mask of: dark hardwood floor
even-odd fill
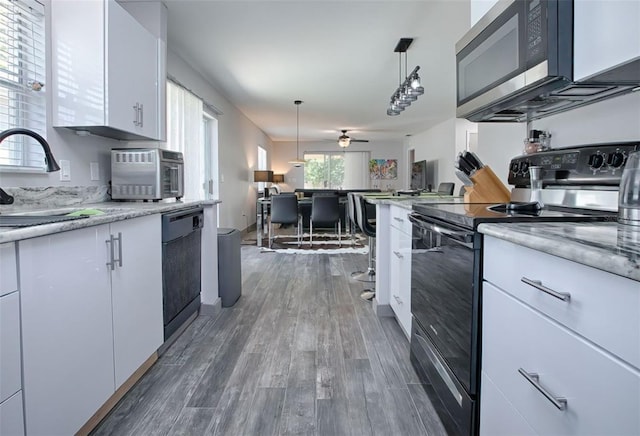
[[[243,245],[242,253],[243,295],[235,306],[223,309],[217,317],[200,316],[120,402],[112,412],[93,432],[97,435],[289,435],[441,435],[445,432],[409,361],[409,344],[394,318],[378,318],[372,312],[371,303],[358,298],[364,284],[349,279],[351,271],[366,269],[366,255],[345,254],[331,255],[284,254],[260,251],[256,246]]]

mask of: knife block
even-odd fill
[[[510,192],[507,187],[503,184],[490,167],[486,166],[477,170],[470,176],[473,186],[465,186],[465,190],[464,199],[465,203],[506,203],[510,201]]]

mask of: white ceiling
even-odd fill
[[[405,135],[418,133],[455,114],[455,43],[469,26],[469,0],[377,1],[344,0],[340,1],[260,1],[164,0],[168,8],[168,46],[214,84],[225,96],[274,141],[296,141],[296,110],[293,101],[299,99],[305,101],[300,107],[300,141],[338,138],[340,129],[348,129],[351,138],[399,142]],[[399,116],[391,117],[386,115],[389,98],[398,85],[399,56],[392,51],[401,37],[412,37],[414,41],[408,52],[408,69],[419,66],[425,93]]]

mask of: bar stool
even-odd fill
[[[354,277],[355,280],[371,283],[375,283],[375,264],[374,257],[375,245],[376,227],[371,220],[375,218],[375,212],[371,213],[368,209],[363,195],[356,195],[356,211],[357,223],[364,234],[368,236],[369,249],[368,260],[368,267],[367,271]],[[361,298],[368,300],[370,300],[375,297],[375,290],[371,289],[365,289],[361,294]]]
[[[356,245],[355,244],[356,234],[358,232],[358,228],[356,213],[356,194],[353,192],[347,192],[347,211],[349,222],[349,230],[350,230],[352,246]],[[351,277],[363,274],[363,271],[358,270],[351,273]]]
[[[355,207],[355,194],[352,192],[347,192],[347,214],[349,229],[352,245],[355,243],[355,238],[357,230],[356,216]]]

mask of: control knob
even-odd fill
[[[607,162],[608,165],[614,168],[618,168],[622,166],[623,165],[625,160],[625,155],[621,152],[617,151],[609,155]]]
[[[589,166],[593,169],[597,169],[601,168],[604,164],[605,162],[604,155],[600,154],[593,154],[589,156],[589,162],[588,160]]]
[[[510,166],[510,170],[514,175],[518,173],[519,167],[519,163],[517,162],[512,162]]]
[[[528,173],[529,163],[530,162],[522,161],[519,166],[519,170],[521,174],[525,175]]]

